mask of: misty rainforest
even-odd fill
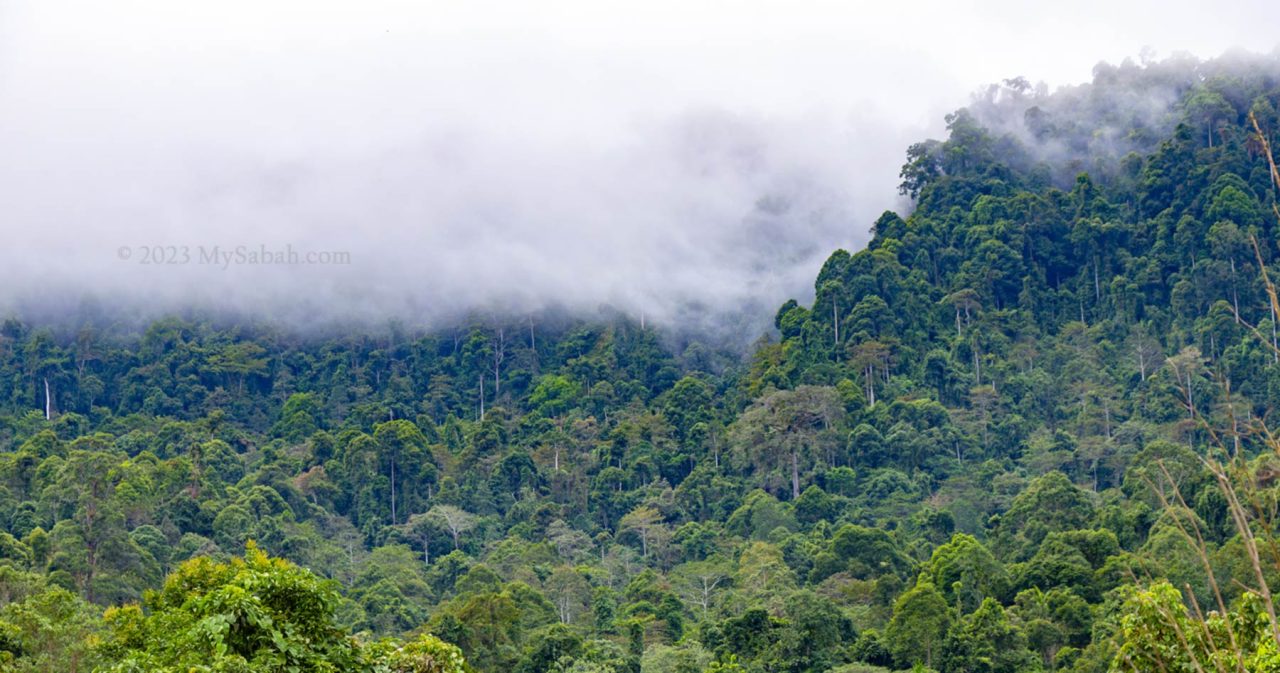
[[[817,673],[1280,672],[1280,297],[1280,57],[1232,53],[1212,60],[1176,57],[1095,67],[1092,82],[1050,91],[1017,77],[983,89],[946,118],[946,136],[902,147],[901,206],[877,218],[865,249],[828,251],[809,300],[771,307],[772,327],[732,339],[624,310],[474,310],[425,327],[402,315],[356,328],[302,329],[255,317],[172,309],[137,321],[98,304],[58,312],[13,310],[0,325],[0,670],[19,672]]]

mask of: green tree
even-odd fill
[[[473,514],[452,505],[441,504],[434,506],[425,514],[425,518],[447,531],[451,536],[455,550],[459,548],[460,536],[475,527],[479,519]]]
[[[163,590],[147,597],[145,607],[133,604],[107,610],[106,621],[111,633],[103,648],[116,662],[111,671],[177,671],[198,670],[309,671],[359,670],[361,654],[358,644],[334,625],[334,611],[339,599],[337,587],[286,561],[269,558],[250,544],[244,557],[221,564],[201,557],[184,563],[167,581]]]
[[[1262,601],[1256,594],[1246,593],[1228,615],[1212,614],[1203,620],[1190,614],[1178,590],[1166,582],[1157,582],[1145,589],[1130,591],[1124,605],[1120,625],[1121,644],[1112,663],[1112,669],[1117,671],[1184,670],[1246,670],[1252,673],[1273,673],[1280,670],[1280,649],[1273,635],[1271,619],[1266,612]]]
[[[903,593],[894,604],[893,614],[885,632],[886,644],[901,668],[920,664],[932,668],[936,657],[940,657],[943,642],[952,623],[952,613],[941,593],[930,582],[922,580],[914,587]]]
[[[641,543],[642,557],[648,557],[650,541],[654,538],[655,532],[663,528],[663,517],[656,509],[646,506],[640,506],[625,515],[619,522],[619,531],[625,531],[634,532]]]
[[[266,373],[269,362],[269,358],[263,357],[267,352],[265,348],[258,344],[250,341],[237,341],[225,345],[208,356],[207,363],[209,370],[216,374],[225,375],[235,375],[237,384],[237,394],[243,394],[245,383],[248,377]]]
[[[978,540],[967,534],[958,533],[949,542],[935,549],[928,565],[930,573],[945,598],[963,614],[973,612],[988,598],[1001,599],[1009,589],[1009,578],[1005,568]]]
[[[760,471],[768,471],[771,475],[788,472],[792,499],[799,497],[801,489],[801,461],[808,463],[825,455],[823,445],[832,441],[831,434],[843,420],[843,408],[839,394],[833,387],[801,386],[794,391],[777,391],[767,394],[744,411],[731,429],[731,438],[743,456]]]
[[[1002,606],[992,598],[986,598],[975,612],[964,617],[950,629],[942,648],[941,670],[971,673],[1016,673],[1037,670],[1039,662],[1036,656],[1027,648],[1026,641],[1019,629],[1010,622]]]
[[[93,670],[102,663],[102,658],[92,645],[103,629],[100,611],[66,590],[55,587],[25,597],[21,600],[9,603],[0,609],[0,634],[8,633],[9,647],[0,646],[0,650],[6,650],[13,656],[8,662],[0,662],[0,669],[17,673],[28,673],[60,671],[75,673]]]

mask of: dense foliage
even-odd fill
[[[546,315],[476,319],[455,330],[419,333],[398,327],[336,338],[179,317],[156,321],[139,333],[98,316],[46,328],[11,318],[0,327],[0,641],[7,670],[315,670],[456,670],[464,665],[447,641],[480,673],[869,672],[922,666],[946,672],[1101,671],[1129,666],[1155,643],[1181,647],[1152,615],[1184,614],[1185,600],[1212,606],[1218,585],[1250,640],[1251,667],[1276,656],[1255,597],[1231,579],[1251,577],[1241,536],[1202,457],[1222,442],[1240,457],[1264,454],[1267,445],[1239,425],[1280,406],[1276,323],[1261,270],[1280,278],[1276,187],[1249,113],[1271,141],[1280,129],[1280,64],[1274,56],[1098,67],[1094,83],[1048,95],[1014,79],[948,117],[949,138],[912,145],[902,175],[914,212],[881,216],[865,251],[833,253],[819,274],[811,307],[790,301],[777,312],[776,330],[742,360],[616,316],[588,321]],[[1192,519],[1207,552],[1199,555],[1183,534]],[[1279,468],[1256,472],[1268,490]],[[409,646],[378,639],[423,635]],[[1216,631],[1196,645],[1215,653]]]

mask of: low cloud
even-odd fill
[[[550,307],[592,312],[603,305],[748,341],[764,329],[785,298],[810,298],[814,274],[832,249],[863,246],[871,223],[884,209],[898,207],[897,172],[908,143],[941,133],[943,113],[964,103],[973,87],[1032,67],[1029,77],[1071,77],[1107,55],[1086,42],[1052,62],[1063,67],[1048,73],[1040,57],[1023,64],[1014,55],[1039,53],[1044,43],[998,22],[1038,23],[1038,17],[925,2],[934,19],[922,26],[897,4],[856,13],[835,4],[754,3],[732,13],[716,3],[648,3],[629,12],[606,12],[594,3],[482,3],[445,7],[384,0],[359,6],[319,3],[97,3],[63,0],[19,5],[0,2],[0,234],[0,307],[33,315],[81,306],[145,316],[194,307],[230,311],[295,323],[398,320],[427,326],[476,310],[530,312]],[[289,253],[338,256],[350,263],[291,263]]]

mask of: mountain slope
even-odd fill
[[[36,642],[71,650],[105,628],[92,606],[135,601],[187,558],[237,556],[248,540],[338,582],[344,590],[334,615],[341,626],[376,637],[425,629],[459,646],[476,670],[823,671],[839,667],[926,665],[941,671],[1108,670],[1135,578],[1164,577],[1212,606],[1213,589],[1166,503],[1176,482],[1229,602],[1249,577],[1239,534],[1201,457],[1224,448],[1252,458],[1269,448],[1245,421],[1268,416],[1280,400],[1280,353],[1259,260],[1278,278],[1276,188],[1260,142],[1280,132],[1280,64],[1274,56],[1098,67],[1093,83],[1050,94],[1013,79],[948,117],[949,138],[911,146],[901,177],[915,210],[880,217],[867,250],[833,253],[817,277],[812,307],[789,302],[777,311],[776,328],[743,363],[698,342],[681,344],[622,316],[590,321],[556,315],[490,317],[430,335],[395,328],[333,338],[184,318],[160,320],[141,333],[108,324],[43,326],[10,319],[0,330],[0,560],[8,603],[0,611],[1,648],[36,671]],[[74,592],[78,629],[56,630],[71,618],[26,619]]]

